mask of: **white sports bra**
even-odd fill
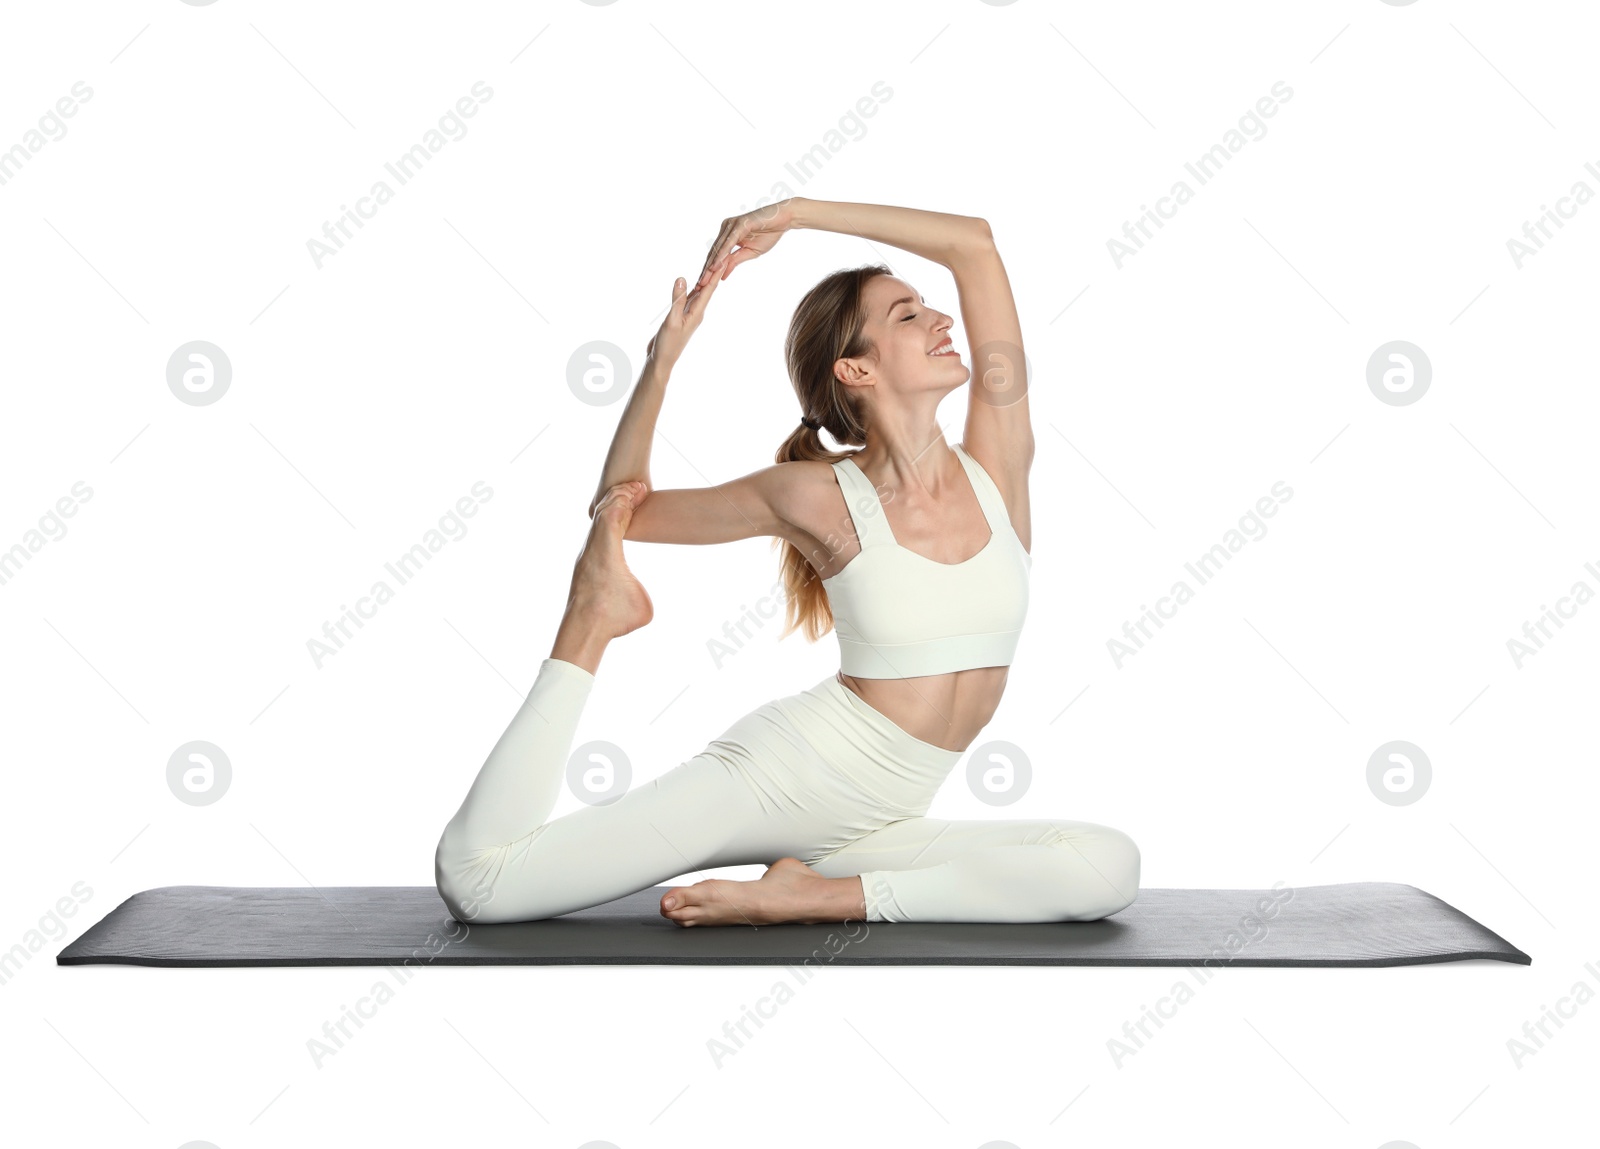
[[[842,673],[854,677],[880,679],[919,677],[971,668],[1011,665],[1027,609],[1031,559],[1014,530],[999,490],[984,468],[957,443],[955,447],[990,528],[990,539],[979,552],[961,563],[943,564],[900,546],[893,536],[874,485],[851,458],[832,464],[862,550],[833,576],[821,580],[829,600],[840,645]]]

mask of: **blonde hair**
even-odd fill
[[[820,424],[839,444],[863,447],[866,441],[864,414],[850,390],[835,377],[834,366],[838,359],[862,357],[875,349],[864,331],[866,316],[863,300],[865,284],[876,276],[894,274],[886,265],[874,264],[834,271],[812,287],[801,299],[792,317],[784,347],[787,371],[802,408],[802,416]],[[833,627],[833,613],[818,573],[800,549],[786,540],[775,539],[782,547],[780,572],[785,591],[785,625],[780,638],[800,628],[810,642],[815,642]],[[801,424],[779,447],[774,458],[777,463],[806,460],[837,462],[856,452],[830,450],[823,444],[820,430]]]

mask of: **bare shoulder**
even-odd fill
[[[763,471],[768,498],[776,514],[787,523],[811,531],[830,514],[840,500],[838,484],[830,462],[823,460],[797,460],[773,465]]]
[[[776,465],[767,471],[773,486],[771,497],[774,513],[784,524],[783,538],[797,547],[821,577],[829,577],[858,550],[849,510],[831,461],[824,460],[800,460]]]

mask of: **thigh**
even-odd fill
[[[1095,823],[1058,819],[1011,819],[949,820],[914,816],[892,822],[811,863],[814,870],[827,877],[853,876],[867,871],[916,869],[938,865],[976,850],[1019,845],[1050,845],[1074,849],[1091,848],[1108,835],[1122,836],[1121,832]]]
[[[1119,830],[1099,824],[1058,819],[955,821],[925,818],[905,818],[865,836],[812,865],[825,877],[861,876],[869,920],[898,921],[1031,922],[1096,920],[1124,909],[1136,898],[1139,886],[1139,852],[1132,839]]]
[[[458,918],[482,923],[536,920],[603,903],[695,870],[758,860],[747,855],[760,842],[767,818],[741,770],[705,752],[636,787],[609,804],[586,806],[551,820],[511,843],[479,851],[438,876],[447,902],[458,901],[465,913],[450,905]]]

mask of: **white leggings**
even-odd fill
[[[698,870],[796,857],[826,877],[861,876],[868,921],[1046,922],[1095,920],[1122,910],[1137,897],[1141,858],[1134,842],[1120,830],[1086,822],[1054,820],[950,821],[923,817],[938,787],[963,754],[915,738],[831,676],[804,692],[769,702],[740,719],[699,754],[606,805],[591,805],[548,821],[563,784],[577,723],[596,678],[571,662],[546,658],[527,697],[497,742],[437,845],[435,863],[437,890],[456,919],[486,924],[542,919],[593,906]]]

